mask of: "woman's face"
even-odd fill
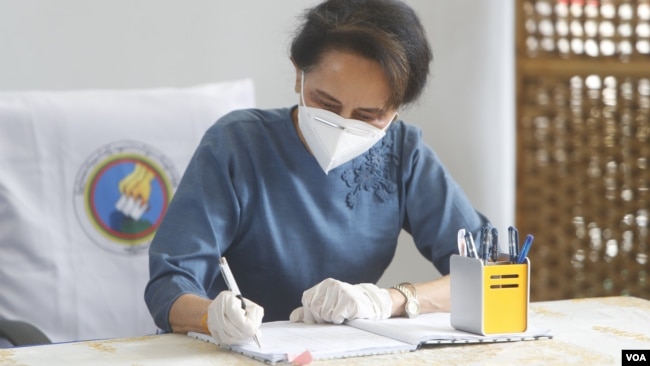
[[[318,64],[304,74],[304,101],[307,106],[328,110],[348,119],[354,119],[366,122],[378,128],[384,128],[396,112],[396,108],[387,108],[387,104],[390,94],[389,84],[379,64],[375,61],[362,57],[350,52],[332,50],[325,53]],[[296,92],[300,93],[302,70],[296,68]]]

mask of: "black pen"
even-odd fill
[[[499,247],[498,244],[498,232],[497,228],[493,227],[491,230],[492,242],[490,253],[491,258],[492,262],[497,262],[498,260]]]
[[[517,229],[512,226],[508,227],[509,258],[510,262],[514,264],[517,263],[518,250],[517,249],[519,245],[518,240],[516,233],[517,233]]]
[[[482,236],[481,240],[482,242],[481,249],[481,258],[483,262],[484,265],[487,264],[489,257],[491,241],[490,226],[486,224],[486,225],[483,226],[482,232]]]
[[[520,241],[518,228],[517,230],[515,227],[514,231],[515,249],[515,258],[518,258],[520,251]]]

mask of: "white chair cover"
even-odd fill
[[[253,82],[248,79],[193,87],[140,90],[93,90],[85,91],[0,93],[0,318],[23,320],[36,325],[54,342],[88,339],[135,336],[156,333],[156,328],[144,304],[143,293],[148,277],[148,246],[182,174],[204,131],[222,115],[232,110],[254,106]]]

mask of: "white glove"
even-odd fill
[[[340,324],[347,319],[387,319],[391,316],[392,301],[388,290],[380,288],[373,284],[367,283],[355,285],[328,278],[303,293],[302,302],[303,306],[296,309],[290,314],[290,320],[294,322],[317,323],[331,323]]]
[[[258,334],[264,313],[264,309],[257,304],[247,299],[243,298],[246,309],[242,309],[242,300],[234,295],[231,291],[222,291],[211,303],[208,307],[207,314],[207,325],[211,335],[219,344],[228,345],[242,344],[252,340],[253,336]]]

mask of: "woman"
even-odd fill
[[[221,343],[230,344],[248,341],[257,331],[262,319],[338,323],[351,318],[383,319],[388,317],[449,310],[449,256],[457,252],[456,233],[462,227],[477,235],[486,219],[476,211],[429,147],[422,142],[420,130],[397,119],[399,108],[416,101],[425,87],[432,55],[418,16],[403,2],[392,0],[328,0],[307,11],[291,46],[291,58],[296,70],[295,90],[299,96],[299,106],[284,109],[235,111],[222,118],[206,132],[186,171],[150,249],[150,280],[144,296],[157,325],[164,330],[182,333],[190,331],[209,332]],[[419,250],[445,277],[419,284],[404,283],[390,289],[381,289],[374,285],[391,262],[401,229],[410,232]],[[245,306],[228,290],[220,274],[219,257],[226,256],[245,299]]]

